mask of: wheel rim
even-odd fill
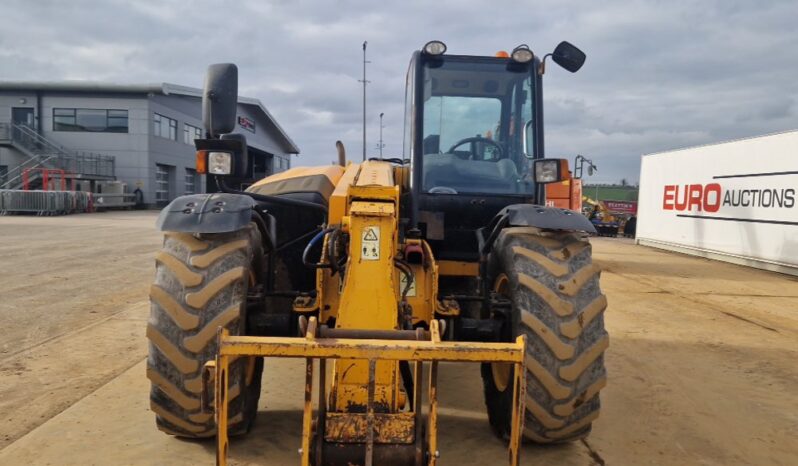
[[[491,363],[491,371],[493,382],[497,390],[503,393],[509,386],[512,373],[512,365],[508,363]],[[503,273],[496,278],[493,288],[493,291],[505,297],[508,297],[509,279],[507,275]]]

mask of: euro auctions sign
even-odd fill
[[[641,166],[639,209],[637,236],[640,243],[658,243],[740,259],[735,262],[758,262],[757,267],[766,264],[798,268],[798,131],[643,156]]]
[[[787,209],[795,208],[796,188],[779,186],[781,181],[789,180],[788,175],[798,175],[798,171],[792,172],[755,173],[734,175],[721,175],[712,177],[718,181],[706,184],[672,185],[664,185],[662,209],[711,214],[718,213],[724,206],[730,214],[734,213],[732,208]],[[683,214],[678,215],[704,218],[767,223],[779,223],[778,220],[751,218],[745,215],[747,211],[741,211],[742,217],[725,217],[710,215],[703,216]],[[744,183],[729,181],[733,178],[764,178],[759,182],[760,186],[755,186],[753,180],[748,180]],[[766,215],[781,216],[779,211],[767,211]],[[770,179],[763,179],[766,177],[781,177]],[[733,187],[724,189],[724,185]],[[785,223],[791,223],[788,219]]]

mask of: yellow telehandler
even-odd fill
[[[291,169],[268,177],[239,192],[225,182],[249,174],[246,140],[235,129],[238,70],[232,63],[210,66],[203,95],[205,138],[196,140],[198,171],[214,178],[222,192],[178,197],[161,212],[157,226],[166,233],[150,295],[152,308],[147,330],[150,346],[146,376],[151,380],[151,405],[159,430],[181,437],[217,437],[217,465],[227,464],[228,436],[246,433],[257,413],[264,357],[291,357],[305,360],[306,378],[300,460],[302,465],[435,465],[440,455],[437,439],[439,362],[480,362],[490,428],[509,443],[509,464],[518,465],[521,440],[542,443],[566,442],[587,436],[599,411],[599,392],[606,382],[603,354],[609,343],[602,319],[606,304],[587,238],[595,229],[581,214],[545,205],[545,185],[568,178],[568,161],[543,157],[542,77],[547,56],[573,73],[582,66],[586,55],[565,41],[541,60],[525,44],[496,56],[447,55],[444,43],[434,40],[413,54],[407,75],[404,157],[348,163],[339,143],[339,165]]]

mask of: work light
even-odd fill
[[[447,49],[446,45],[442,41],[434,40],[427,43],[423,48],[424,53],[431,55],[441,55],[445,53]]]
[[[535,181],[542,184],[558,182],[568,177],[568,164],[566,159],[539,159],[534,161],[534,171]]]
[[[215,175],[229,175],[232,171],[232,154],[229,152],[208,152],[208,173]]]
[[[527,63],[532,61],[534,57],[534,53],[529,49],[528,45],[524,44],[521,44],[512,51],[511,56],[512,60],[518,63]]]

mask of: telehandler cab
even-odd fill
[[[609,343],[602,319],[606,304],[586,236],[595,229],[580,213],[545,206],[545,185],[568,178],[567,160],[543,158],[542,76],[547,56],[573,73],[582,66],[586,55],[566,41],[541,60],[525,45],[493,57],[449,55],[443,42],[432,41],[413,54],[407,75],[404,158],[347,163],[339,143],[339,165],[291,169],[266,178],[239,192],[225,183],[248,173],[246,139],[235,130],[238,69],[230,63],[210,66],[202,99],[206,139],[196,139],[198,171],[213,177],[223,192],[178,197],[162,211],[156,225],[166,233],[150,295],[152,306],[147,330],[150,346],[146,376],[151,380],[151,405],[159,429],[180,437],[217,437],[217,464],[226,464],[229,434],[245,434],[256,416],[264,357],[305,358],[306,378],[300,458],[302,465],[435,465],[440,454],[437,444],[438,364],[442,361],[480,362],[489,424],[497,435],[510,441],[510,464],[517,464],[522,439],[545,444],[586,437],[599,411],[598,393],[606,382],[603,354]],[[314,365],[319,365],[318,384],[313,384]]]

